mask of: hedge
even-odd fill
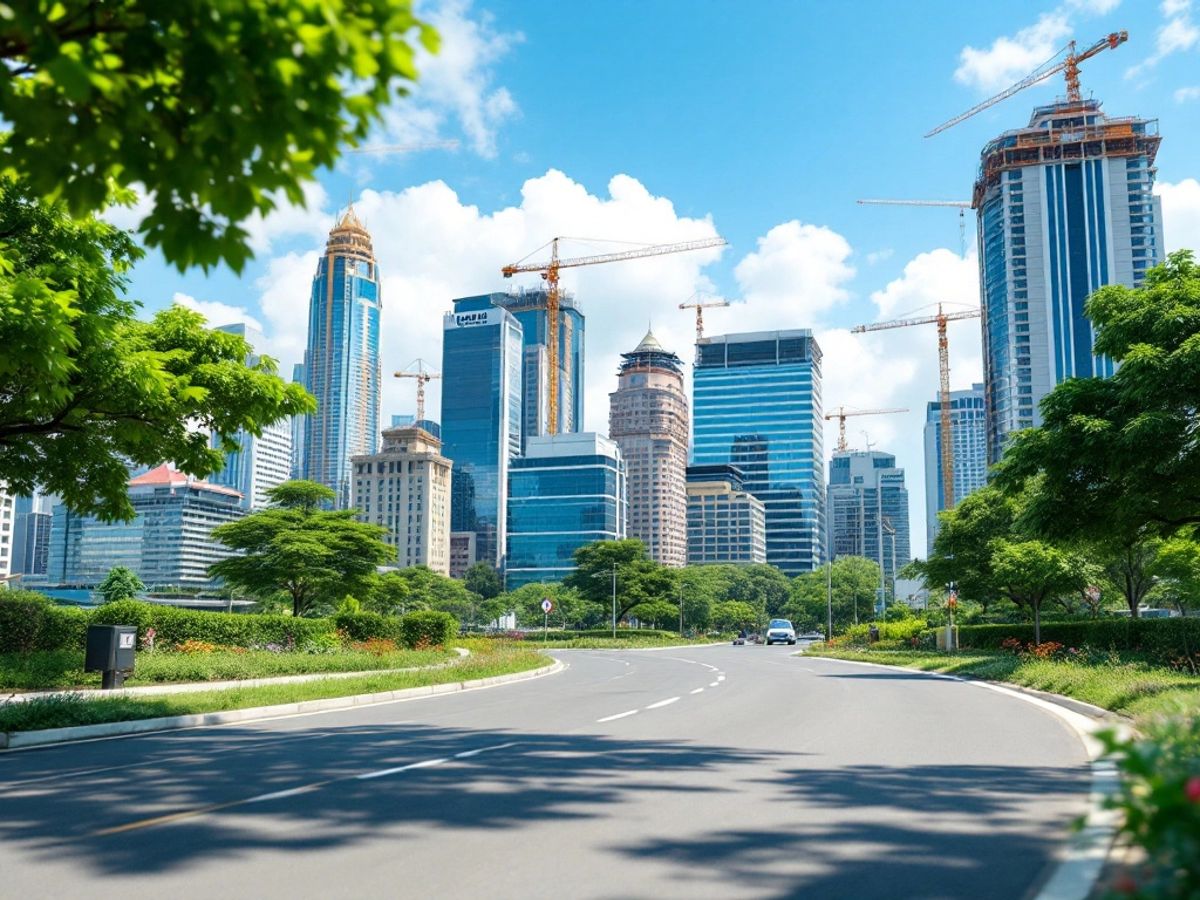
[[[221,645],[245,647],[270,644],[301,644],[317,635],[333,634],[335,627],[333,619],[299,618],[290,616],[261,614],[232,614],[223,612],[190,610],[129,600],[101,605],[93,611],[90,618],[91,624],[113,624],[136,625],[140,642],[144,637],[148,628],[154,627],[156,644],[177,644],[189,640],[199,640]]]
[[[373,639],[388,639],[403,641],[399,618],[368,611],[352,613],[343,612],[336,615],[334,621],[336,629],[355,641],[365,641]]]
[[[1137,652],[1165,661],[1194,654],[1200,650],[1200,617],[1178,617],[1162,619],[1143,619],[1121,618],[1052,623],[1041,624],[1041,638],[1043,642],[1057,642],[1073,647],[1088,645],[1095,648]],[[995,624],[989,625],[959,626],[960,647],[979,649],[998,649],[1007,637],[1032,642],[1034,638],[1033,625]]]
[[[26,591],[0,591],[0,653],[26,652],[70,648],[83,648],[89,616],[87,612],[78,608],[56,606],[39,594]]]
[[[410,648],[420,646],[445,646],[457,637],[459,630],[459,622],[452,614],[438,611],[415,611],[404,614],[399,620],[401,638],[404,644]]]

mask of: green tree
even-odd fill
[[[731,600],[720,602],[714,605],[712,612],[712,622],[719,630],[726,631],[755,627],[761,618],[761,612],[756,606],[744,601]]]
[[[650,560],[643,543],[635,538],[616,541],[602,541],[581,547],[573,553],[577,569],[564,580],[564,584],[575,589],[583,599],[607,605],[611,603],[612,571],[616,568],[618,622],[628,615],[640,616],[636,607],[658,601],[673,601],[676,596],[676,581],[672,571]]]
[[[554,627],[579,627],[600,624],[604,619],[604,611],[608,606],[582,599],[575,590],[560,582],[526,584],[503,595],[506,607],[516,613],[519,624],[526,627],[543,625],[542,600],[549,598],[554,605],[549,618]]]
[[[181,268],[225,262],[239,271],[249,256],[248,232],[239,224],[254,213],[267,214],[281,200],[303,203],[302,185],[336,162],[343,146],[363,140],[396,94],[403,94],[416,76],[414,39],[431,52],[437,49],[437,33],[413,14],[411,0],[197,0],[97,2],[93,0],[6,3],[0,16],[0,113],[11,132],[0,148],[0,170],[13,171],[39,195],[64,201],[75,216],[97,211],[107,205],[112,185],[145,189],[153,207],[138,227],[148,246],[160,247],[168,260]]]
[[[134,512],[127,496],[128,464],[156,465],[168,459],[189,473],[202,477],[219,469],[239,430],[259,435],[265,426],[284,417],[315,410],[315,403],[301,387],[281,381],[269,357],[252,367],[244,365],[250,346],[239,336],[207,330],[202,316],[177,306],[157,313],[149,323],[134,319],[135,305],[121,298],[129,266],[140,254],[128,235],[94,218],[72,219],[61,206],[39,202],[8,177],[0,175],[0,406],[0,479],[17,495],[39,489],[59,495],[72,510],[97,513],[103,519],[132,519]],[[218,435],[217,448],[209,447],[209,431]]]
[[[115,566],[110,569],[105,578],[97,587],[97,591],[103,598],[104,603],[135,599],[138,593],[145,590],[145,585],[134,571],[124,566]]]
[[[727,599],[744,601],[764,608],[768,616],[776,616],[781,614],[791,595],[791,581],[784,573],[774,566],[767,564],[751,564],[735,568],[731,585],[727,593]]]
[[[799,575],[792,581],[790,598],[784,612],[799,630],[826,629],[828,616],[828,579],[832,584],[833,627],[836,633],[859,621],[867,621],[873,618],[876,593],[880,580],[880,568],[874,560],[857,556],[844,556],[834,560],[831,576],[823,569]]]
[[[468,620],[454,611],[471,610],[478,601],[478,597],[466,588],[462,582],[434,571],[425,565],[418,565],[395,571],[394,576],[404,582],[408,588],[411,600],[425,603],[428,608],[453,613],[463,621]]]
[[[1191,537],[1178,536],[1166,542],[1160,547],[1154,568],[1160,580],[1159,591],[1163,601],[1173,606],[1184,616],[1190,611],[1200,608],[1200,544]]]
[[[369,595],[368,606],[374,611],[384,614],[393,615],[411,611],[428,609],[428,604],[414,597],[408,581],[394,571],[381,574],[374,581]]]
[[[1140,606],[1154,586],[1157,573],[1157,561],[1163,542],[1144,531],[1139,535],[1128,536],[1110,535],[1107,539],[1087,541],[1081,552],[1096,565],[1102,581],[1111,587],[1123,597],[1132,617],[1138,617]]]
[[[477,562],[467,569],[464,576],[464,585],[466,589],[486,599],[492,599],[503,592],[503,584],[499,574],[494,567],[485,562]]]
[[[1076,561],[1070,554],[1039,541],[1014,541],[998,540],[993,542],[991,567],[995,585],[1003,595],[1031,613],[1034,622],[1036,643],[1040,643],[1040,622],[1042,605],[1046,599],[1065,594],[1078,593],[1082,583],[1082,574]]]
[[[292,597],[292,615],[301,616],[313,612],[319,604],[329,603],[351,592],[365,594],[371,591],[377,567],[395,557],[395,550],[382,540],[387,531],[383,527],[355,521],[355,510],[332,510],[320,508],[319,503],[332,503],[336,496],[330,488],[310,482],[290,481],[267,491],[273,505],[213,529],[213,537],[238,554],[211,565],[209,573],[262,598],[284,589]]]

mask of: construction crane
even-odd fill
[[[937,315],[897,320],[856,326],[851,329],[852,334],[929,324],[937,324],[939,366],[939,390],[941,456],[940,460],[944,505],[945,510],[953,508],[954,502],[952,426],[950,411],[949,360],[947,330],[947,323],[951,321],[981,317],[981,311],[977,309],[945,313],[939,303]]]
[[[849,410],[840,405],[835,411],[825,414],[824,418],[828,421],[836,418],[839,423],[839,435],[837,447],[838,452],[849,450],[846,438],[846,419],[850,417],[871,415],[894,414],[909,412],[908,408],[889,408],[883,409]]]
[[[1072,41],[1065,47],[1066,57],[1055,64],[1053,60],[1064,52],[1060,52],[1029,75],[1004,91],[980,103],[968,110],[929,131],[924,137],[931,137],[1000,102],[1026,88],[1046,80],[1059,72],[1065,72],[1068,102],[1074,104],[1082,102],[1079,79],[1079,64],[1105,50],[1115,49],[1128,40],[1128,31],[1112,32],[1077,55],[1075,51],[1077,42]]]
[[[697,344],[703,337],[703,309],[729,307],[731,301],[722,298],[709,302],[691,302],[702,296],[709,296],[697,291],[690,299],[688,303],[679,303],[679,309],[683,310],[690,309],[695,309],[696,319],[696,336]]]
[[[415,423],[419,425],[425,420],[425,387],[432,380],[441,378],[442,374],[427,370],[423,359],[418,358],[403,371],[394,372],[394,378],[411,378],[416,380],[417,386],[416,400],[417,404]],[[414,372],[410,371],[415,365],[417,370]]]
[[[530,263],[520,261],[502,267],[501,274],[507,279],[518,273],[537,272],[546,283],[547,336],[548,399],[547,434],[558,434],[559,354],[558,339],[560,315],[559,296],[559,271],[563,269],[657,256],[724,246],[728,243],[721,236],[677,243],[647,245],[611,253],[565,258],[559,257],[559,241],[567,238],[555,237],[549,243],[551,254],[549,261]]]
[[[922,207],[949,207],[958,209],[960,244],[961,256],[966,257],[966,237],[965,210],[972,207],[972,201],[935,200],[880,199],[860,199],[856,201],[859,205],[913,206]]]

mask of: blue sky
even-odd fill
[[[286,369],[299,358],[313,258],[337,208],[353,197],[373,233],[385,278],[384,365],[394,370],[419,355],[439,365],[440,316],[454,296],[506,287],[497,270],[558,234],[642,241],[675,240],[719,232],[732,245],[724,251],[576,271],[570,280],[588,316],[588,427],[604,431],[618,352],[635,344],[650,319],[664,341],[689,358],[691,320],[674,307],[702,288],[746,303],[709,316],[710,330],[811,326],[826,350],[825,406],[910,406],[909,415],[859,420],[851,437],[896,453],[909,472],[914,553],[924,555],[921,421],[936,387],[933,334],[913,329],[855,338],[846,329],[855,323],[906,313],[937,299],[977,303],[974,256],[960,257],[956,214],[949,210],[864,208],[856,197],[968,198],[980,147],[989,137],[1025,123],[1031,107],[1064,92],[1060,75],[928,140],[928,129],[1006,86],[1054,54],[1073,36],[1084,46],[1113,30],[1128,29],[1130,41],[1083,64],[1082,89],[1103,100],[1108,114],[1158,117],[1164,138],[1158,161],[1169,247],[1200,245],[1200,13],[1184,1],[1064,0],[1060,3],[965,3],[639,2],[567,3],[545,0],[424,3],[444,34],[445,48],[412,98],[399,100],[377,138],[382,143],[455,139],[460,147],[395,156],[358,156],[322,178],[307,210],[285,210],[254,226],[259,256],[245,273],[177,274],[152,256],[135,271],[132,292],[151,311],[182,295],[212,320],[257,320]],[[951,331],[955,388],[980,377],[978,326],[967,322]],[[383,413],[412,411],[411,384],[388,384]]]

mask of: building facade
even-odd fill
[[[693,464],[698,465],[734,464],[743,472],[744,488],[765,504],[767,561],[791,576],[814,570],[824,563],[825,505],[823,426],[821,394],[821,351],[811,331],[805,329],[712,336],[699,339],[693,383]]]
[[[970,390],[954,391],[950,394],[951,424],[954,460],[953,469],[954,495],[957,503],[987,482],[987,434],[984,389],[983,384],[973,384]],[[927,404],[924,432],[924,458],[927,553],[931,552],[939,526],[937,513],[945,508],[941,471],[940,398]]]
[[[15,498],[13,509],[13,525],[11,571],[12,575],[35,576],[44,575],[47,571],[50,535],[54,497],[36,492],[33,496]]]
[[[291,466],[290,473],[292,479],[304,479],[305,451],[305,435],[307,415],[295,415],[290,418],[291,434]],[[293,367],[292,381],[303,386],[306,385],[305,369],[303,363],[296,363]]]
[[[766,563],[766,516],[764,503],[743,489],[743,478],[740,469],[731,465],[689,466],[686,476],[687,565]]]
[[[450,526],[451,462],[441,455],[441,441],[415,424],[383,430],[381,450],[376,454],[353,457],[354,477],[351,502],[359,520],[387,528],[385,540],[397,550],[397,564],[401,569],[420,564],[444,575],[450,574]]]
[[[165,464],[129,481],[129,497],[136,515],[131,522],[103,522],[92,516],[73,513],[62,504],[54,506],[47,576],[48,584],[92,588],[102,582],[112,566],[124,566],[134,571],[149,589],[166,587],[212,589],[219,583],[208,575],[208,567],[233,552],[213,539],[210,532],[217,526],[237,519],[244,514],[240,494],[233,489],[195,480]]]
[[[451,532],[449,540],[450,544],[450,552],[449,573],[450,577],[458,579],[464,578],[467,571],[475,562],[476,554],[476,536],[474,532]]]
[[[560,581],[575,569],[573,554],[578,548],[597,541],[623,539],[626,535],[626,478],[620,451],[615,443],[592,432],[535,437],[526,442],[526,455],[512,461],[509,479],[506,586],[509,591],[528,583]]]
[[[476,534],[475,559],[501,569],[504,561],[509,462],[521,452],[522,389],[522,329],[514,315],[497,306],[486,296],[459,299],[443,319],[442,392],[441,424],[444,455],[452,461],[451,532]]]
[[[350,207],[333,228],[315,274],[310,298],[308,340],[304,361],[305,387],[317,399],[318,409],[306,418],[304,441],[304,477],[334,489],[338,507],[347,507],[350,501],[351,457],[375,452],[380,426],[380,341],[381,279],[369,234]]]
[[[883,576],[889,584],[897,577],[897,572],[911,560],[908,496],[903,469],[897,467],[894,455],[876,451],[835,451],[831,460],[828,505],[830,521],[830,542],[834,559],[845,556],[865,557],[878,563]]]
[[[651,559],[666,566],[682,567],[688,560],[688,491],[686,478],[689,426],[688,404],[683,384],[683,365],[678,357],[662,347],[650,331],[633,351],[623,354],[618,373],[618,389],[610,395],[609,436],[619,447],[627,469],[629,505],[628,535],[644,541]]]
[[[14,496],[5,492],[3,485],[0,485],[0,579],[7,579],[12,573],[12,569],[15,522],[15,500]]]
[[[1147,269],[1163,261],[1162,206],[1153,194],[1155,157],[1160,142],[1156,120],[1106,117],[1095,99],[1076,103],[1061,101],[1035,109],[1027,127],[1005,133],[984,146],[974,191],[980,262],[989,463],[999,460],[1011,431],[1041,425],[1039,402],[1055,385],[1068,378],[1112,375],[1113,361],[1092,354],[1094,333],[1083,306],[1090,293],[1106,284],[1141,285]]]

